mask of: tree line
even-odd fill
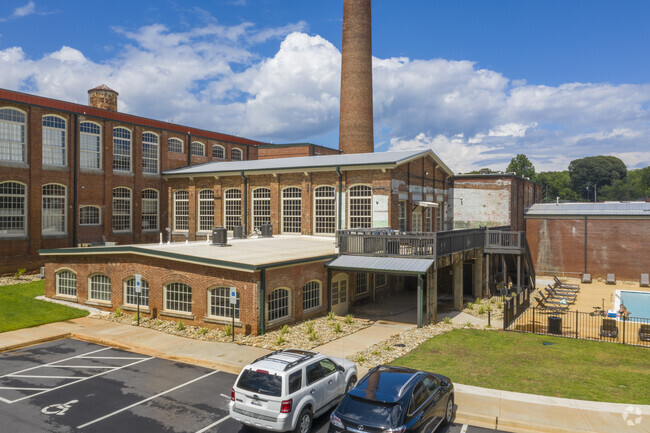
[[[536,173],[534,166],[525,154],[518,154],[511,161],[506,170],[508,172],[513,172],[520,176],[528,178],[543,186],[543,202],[554,202],[558,197],[560,201],[626,201],[643,200],[650,195],[650,166],[640,169],[628,170],[624,162],[617,157],[600,155],[582,158],[571,161],[566,171],[552,171]],[[472,173],[495,173],[492,169],[486,168]]]

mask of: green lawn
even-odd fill
[[[86,311],[67,307],[62,305],[36,300],[35,297],[44,294],[44,281],[37,281],[28,283],[5,286],[0,286],[0,332],[30,327],[48,323],[66,320],[85,316],[90,314]]]
[[[395,360],[392,364],[430,371],[448,376],[453,382],[489,388],[565,398],[623,403],[650,404],[650,349],[619,344],[498,331],[486,331],[459,329],[433,338],[403,357]]]

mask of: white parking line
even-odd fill
[[[202,433],[221,423],[226,420],[230,418],[230,416],[228,415],[223,418],[211,424],[196,432],[197,433]]]
[[[81,356],[80,359],[106,359],[127,360],[135,360],[144,359],[144,357],[130,357],[110,356]]]
[[[460,433],[466,433],[467,429],[468,429],[468,425],[463,425],[461,429]]]
[[[23,387],[0,387],[0,390],[19,390],[36,391],[40,391],[47,390],[50,388],[41,388]]]
[[[55,379],[82,379],[88,376],[84,376],[81,377],[77,376],[61,376],[39,375],[29,375],[17,374],[13,374],[9,377],[14,378],[39,378],[50,379],[48,378]]]
[[[209,373],[199,377],[170,389],[157,394],[146,399],[140,401],[118,410],[86,423],[77,427],[79,429],[81,429],[88,426],[130,409],[139,405],[145,403],[158,397],[174,391],[178,389],[203,379],[214,374],[220,372],[216,370]]]
[[[108,369],[117,368],[119,367],[111,366],[99,366],[69,365],[56,365],[55,368],[68,368],[89,369]]]
[[[46,367],[58,364],[58,363],[77,358],[99,352],[111,349],[110,347],[100,349],[96,350],[83,354],[63,359],[49,363],[36,366],[11,373],[0,376],[0,378],[11,376],[15,374],[21,373],[39,368]]]

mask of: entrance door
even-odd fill
[[[331,305],[332,311],[341,316],[347,314],[348,310],[348,275],[344,273],[339,273],[332,279],[331,292]]]

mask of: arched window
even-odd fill
[[[11,108],[2,108],[0,111],[0,160],[9,161],[26,162],[26,116],[24,112]]]
[[[203,143],[195,141],[191,143],[191,154],[194,156],[205,156],[205,146]]]
[[[158,174],[159,141],[156,134],[149,132],[142,133],[142,144],[143,148],[142,161],[142,165],[143,173]]]
[[[270,189],[266,188],[255,188],[252,193],[253,221],[253,228],[259,228],[262,224],[271,224],[271,211],[270,200],[271,196]]]
[[[146,189],[142,191],[142,230],[158,230],[158,211],[159,207],[158,196],[158,191],[154,189]]]
[[[9,181],[0,183],[0,235],[25,235],[27,231],[27,214],[26,197],[27,199],[26,187],[24,184],[12,181]]]
[[[234,161],[240,161],[243,159],[242,154],[242,150],[238,148],[232,148],[231,151],[231,160]]]
[[[335,188],[331,186],[321,186],[314,189],[314,234],[334,234],[336,230],[336,213]]]
[[[164,309],[168,311],[173,311],[187,313],[191,313],[192,296],[191,287],[185,284],[177,282],[171,283],[164,286]]]
[[[198,199],[199,217],[199,231],[211,231],[214,226],[214,194],[213,190],[207,189],[199,191]]]
[[[178,153],[184,153],[183,148],[183,141],[177,138],[169,138],[168,143],[168,150],[169,152]]]
[[[359,185],[349,188],[349,228],[368,228],[372,227],[372,191],[371,187],[364,185]]]
[[[113,231],[131,231],[131,192],[128,188],[122,187],[113,188],[113,212],[112,221]]]
[[[86,168],[101,169],[101,129],[99,125],[93,122],[86,121],[80,123],[80,167]]]
[[[268,322],[288,317],[290,314],[290,293],[288,289],[284,288],[278,288],[271,292],[268,299]]]
[[[296,233],[300,234],[302,231],[301,227],[302,221],[302,214],[301,210],[302,206],[301,193],[301,189],[296,187],[287,187],[282,192],[282,233]]]
[[[227,230],[233,230],[234,227],[241,225],[241,191],[238,189],[227,189],[224,194],[224,217],[225,223],[224,225]]]
[[[119,127],[113,128],[113,170],[119,171],[130,172],[131,170],[131,148],[132,150],[131,131],[125,128]]]
[[[321,305],[321,282],[317,280],[313,280],[308,282],[303,288],[303,311],[318,307]]]
[[[213,145],[212,150],[212,157],[216,159],[225,159],[225,150],[223,146],[219,145]]]
[[[125,304],[130,305],[137,305],[138,303],[135,280],[135,278],[129,278],[124,283],[124,294]],[[141,282],[140,303],[141,306],[148,307],[149,303],[149,284],[147,280],[141,278]]]
[[[189,192],[186,190],[179,190],[174,193],[174,208],[173,229],[176,231],[185,231],[189,230]]]
[[[76,274],[68,270],[63,270],[56,273],[56,294],[62,296],[68,296],[77,297]]]
[[[47,184],[42,186],[42,232],[44,235],[55,234],[65,234],[67,229],[66,218],[67,205],[66,192],[66,187],[58,184]]]
[[[79,209],[79,225],[101,225],[100,209],[98,206],[81,206]]]
[[[89,281],[89,299],[99,301],[111,302],[111,282],[109,277],[101,274],[90,276]]]
[[[230,302],[230,287],[216,287],[208,291],[208,315],[212,317],[232,319],[233,306]],[[237,289],[236,298],[236,303],[234,306],[234,316],[237,321],[240,317],[240,295]]]
[[[52,115],[47,115],[42,118],[42,165],[66,166],[66,120],[60,117]]]

